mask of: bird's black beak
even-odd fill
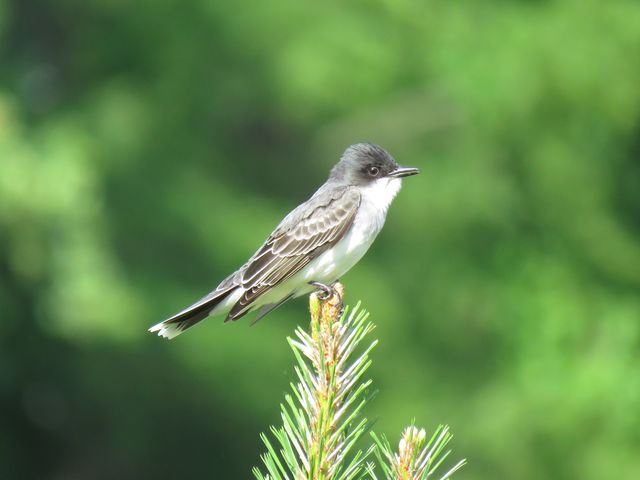
[[[398,165],[396,169],[389,173],[389,176],[398,178],[405,177],[418,174],[420,171],[418,168],[406,166]]]

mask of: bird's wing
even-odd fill
[[[228,313],[227,320],[234,320],[248,313],[248,307],[259,297],[275,286],[292,276],[324,251],[338,242],[351,227],[360,203],[360,194],[356,188],[345,186],[317,194],[289,214],[275,230],[262,246],[241,269],[242,274],[241,283],[246,291]]]

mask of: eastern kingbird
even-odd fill
[[[417,168],[402,166],[382,147],[369,143],[358,143],[347,148],[331,171],[328,180],[306,201],[289,213],[275,229],[264,243],[243,266],[220,283],[213,291],[182,311],[148,329],[166,338],[172,338],[209,316],[226,314],[226,321],[236,320],[254,310],[258,310],[255,322],[288,300],[311,292],[319,285],[331,284],[356,264],[368,249],[384,224],[388,208],[401,186],[401,178],[419,173]]]

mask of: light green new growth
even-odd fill
[[[446,446],[452,438],[447,426],[440,425],[428,441],[425,430],[410,426],[405,429],[399,443],[398,451],[394,453],[388,441],[384,436],[378,437],[374,432],[370,432],[376,444],[375,454],[384,474],[386,479],[401,480],[425,480],[431,477],[451,451],[443,451]],[[440,480],[448,479],[461,467],[467,462],[463,459],[458,462],[443,475]],[[377,480],[376,473],[369,471],[371,478]]]
[[[428,442],[424,443],[425,431],[410,427],[405,430],[398,454],[393,454],[387,440],[373,435],[375,442],[365,452],[353,446],[371,427],[362,414],[362,409],[371,397],[367,390],[372,380],[362,380],[362,376],[371,364],[369,353],[378,341],[373,341],[356,356],[357,351],[367,334],[373,330],[374,325],[367,321],[368,314],[357,305],[352,311],[341,312],[342,286],[337,284],[337,294],[327,299],[319,299],[315,293],[310,296],[311,323],[309,333],[298,326],[295,339],[287,338],[296,358],[295,371],[299,382],[291,385],[294,395],[287,395],[281,407],[282,428],[271,427],[274,441],[264,434],[260,435],[268,450],[261,458],[268,473],[264,474],[257,468],[252,469],[257,480],[337,480],[376,479],[373,463],[364,461],[375,451],[386,479],[399,480],[427,479],[450,452],[442,452],[451,437],[446,427],[440,427]],[[441,478],[449,478],[462,464],[461,460]]]

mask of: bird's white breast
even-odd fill
[[[369,248],[383,226],[385,221],[388,208],[401,186],[401,180],[396,178],[383,178],[366,187],[361,188],[361,202],[352,227],[338,243],[315,259],[303,270],[305,280],[330,283],[336,280],[345,273],[359,261]]]

